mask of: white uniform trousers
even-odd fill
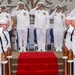
[[[9,34],[6,30],[5,32],[4,30],[4,34],[3,33],[1,35],[2,42],[4,51],[6,52],[8,47],[10,47],[10,43]],[[2,51],[1,42],[0,43],[0,75],[2,75],[2,71],[1,62],[1,55]],[[5,37],[4,35],[5,33],[6,37],[5,39]],[[7,41],[8,40],[8,44],[7,46]],[[6,38],[8,39],[6,40]]]
[[[1,52],[0,54],[0,75],[2,75],[2,71],[1,62]]]
[[[39,52],[42,48],[42,51],[46,50],[45,49],[46,37],[46,29],[41,29],[37,28],[37,36],[38,48]]]
[[[64,35],[63,31],[57,31],[53,30],[54,36],[54,46],[56,49],[57,52],[59,50],[62,51],[63,41]]]
[[[74,59],[74,63],[73,72],[74,74],[72,75],[75,75],[75,57]]]
[[[20,49],[22,49],[26,50],[27,40],[27,29],[23,30],[17,30],[18,34],[18,39],[19,37],[18,42],[19,40],[19,45]]]
[[[74,56],[75,54],[75,41],[72,41],[72,49]],[[73,70],[74,74],[72,75],[75,75],[75,57],[74,60],[74,67],[73,69],[74,71]]]
[[[75,53],[75,41],[72,41],[72,49],[74,55]]]

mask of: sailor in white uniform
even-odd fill
[[[74,74],[72,75],[75,75],[75,8],[74,8],[69,15],[71,18],[71,24],[74,28],[71,35],[72,47],[73,52],[74,56],[74,69],[73,70]]]
[[[27,30],[29,27],[30,22],[29,18],[29,14],[27,10],[24,9],[24,5],[25,7],[24,2],[18,2],[18,5],[11,14],[12,17],[15,17],[16,15],[17,21],[17,29],[18,35],[19,41],[18,39],[19,43],[19,48],[20,48],[19,52],[23,52],[22,51],[26,52],[27,38]]]
[[[65,26],[64,21],[65,23],[65,16],[66,15],[62,14],[61,10],[61,6],[59,5],[57,5],[55,10],[49,17],[49,19],[53,19],[54,21],[53,27],[54,41],[54,46],[57,52],[58,51],[62,51],[63,42],[64,34]]]
[[[7,42],[7,46],[5,50],[9,47],[11,50],[10,38],[9,33],[7,29],[10,24],[9,19],[8,19],[5,17],[0,16],[0,28],[3,28],[3,33],[2,31],[3,37],[2,36],[1,34],[2,39],[3,38],[4,36]]]
[[[74,74],[75,75],[75,14],[71,14],[74,15],[70,17],[72,17],[72,19],[71,23],[74,28],[71,35],[72,47],[73,52],[74,56],[74,72],[73,70]]]
[[[64,36],[65,41],[65,45],[68,49],[69,50],[70,50],[72,45],[71,46],[72,43],[71,38],[71,34],[74,28],[71,24],[71,17],[69,15],[67,18],[66,16],[65,23],[67,27],[67,29]]]
[[[10,36],[10,40],[13,41],[11,40],[12,36],[12,32],[11,28],[12,30],[11,18],[10,14],[6,12],[6,5],[1,5],[1,11],[0,16],[8,19],[10,24],[7,28],[8,31]]]
[[[1,55],[2,51],[1,44],[1,39],[0,42],[0,75],[2,75],[2,71],[1,64]],[[0,38],[3,30],[3,29],[4,28],[0,28]]]
[[[34,27],[36,28],[37,36],[38,47],[38,51],[42,51],[40,50],[45,51],[47,50],[45,50],[46,36],[46,31],[49,27],[49,13],[45,10],[44,9],[44,3],[43,2],[39,2],[37,6],[38,7],[36,7],[31,10],[30,11],[30,15],[34,15],[35,17],[35,22]]]
[[[10,49],[11,45],[10,47],[10,41],[9,34],[7,30],[7,28],[9,25],[8,19],[6,18],[4,18],[0,17],[0,75],[2,75],[1,64],[1,54],[3,49],[6,53],[8,46]]]

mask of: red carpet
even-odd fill
[[[18,60],[17,72],[16,75],[58,75],[58,63],[57,58],[53,52],[26,52],[24,53],[20,53]]]

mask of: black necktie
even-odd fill
[[[67,32],[70,27],[69,26],[65,32],[64,37],[64,39],[66,39]]]
[[[4,52],[3,45],[1,37],[0,36],[1,47],[3,52]]]
[[[74,31],[72,31],[70,40],[72,41],[72,37],[75,29],[72,30]]]
[[[8,44],[8,40],[4,32],[3,33],[3,34],[7,42],[7,46]]]

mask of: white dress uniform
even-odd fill
[[[75,56],[75,30],[75,26],[72,32],[72,48],[74,56]],[[71,15],[71,20],[74,20],[75,22],[75,8],[74,8],[69,15],[70,17]],[[72,75],[75,75],[75,57],[74,58],[74,70],[73,68],[74,72],[73,70],[74,74]]]
[[[0,16],[8,19],[8,20],[10,24],[8,28],[6,29],[9,31],[11,31],[12,27],[11,21],[11,17],[10,14],[9,14],[6,12],[1,12]]]
[[[1,44],[1,39],[0,41],[0,75],[2,75],[1,63],[1,55],[2,51]],[[4,28],[0,28],[0,38],[1,36],[3,29]]]
[[[72,36],[72,48],[74,55],[75,53],[75,28],[74,28]]]
[[[74,56],[75,56],[75,28],[74,28],[72,36],[72,48]],[[74,60],[74,72],[73,70],[74,74],[75,75],[75,57]]]
[[[71,24],[68,28],[66,37],[65,41],[65,45],[68,49],[68,50],[72,49],[71,45],[72,47],[71,35],[72,32],[74,28]]]
[[[10,41],[9,34],[7,30],[2,31],[4,30],[1,31],[0,32],[1,33],[0,36],[1,37],[0,44],[0,72],[1,74],[0,75],[2,75],[2,74],[1,71],[2,73],[1,68],[1,59],[2,47],[3,45],[3,49],[6,53],[8,47],[11,48]],[[2,17],[0,14],[0,25],[6,25],[9,20],[5,17]],[[1,30],[1,27],[3,29],[1,26],[0,29]],[[2,39],[2,44],[1,42]]]
[[[58,50],[62,51],[63,41],[64,33],[65,27],[66,27],[64,23],[65,19],[65,15],[60,12],[58,12],[60,13],[56,12],[56,9],[49,17],[49,19],[54,19],[53,29],[54,39],[54,45],[56,49],[57,52]]]
[[[3,31],[3,35],[5,35],[2,37],[2,34],[1,37],[3,38],[4,37],[6,38],[6,40],[8,43],[6,48],[8,48],[8,47],[11,48],[10,40],[9,33],[7,30],[7,29]],[[0,25],[6,25],[9,20],[10,19],[5,18],[7,17],[2,17],[0,14]],[[5,43],[5,45],[6,45],[6,44]]]
[[[8,32],[4,31],[3,30],[4,34],[2,33],[0,37],[1,37],[2,41],[3,48],[6,53],[8,47],[10,47],[9,41],[7,45],[7,41],[4,35],[5,33],[6,37],[7,37]],[[2,73],[1,68],[1,55],[2,51],[1,40],[0,41],[0,73],[1,73]],[[0,75],[2,75],[2,74],[0,74]],[[8,36],[9,36],[9,35],[8,34]],[[7,38],[7,39],[8,39],[9,38]]]
[[[0,32],[1,33],[0,35],[0,38],[2,39],[0,40],[0,75],[2,75],[2,70],[1,70],[1,53],[2,53],[2,46],[3,46],[3,50],[6,52],[8,47],[10,48],[10,38],[9,38],[9,34],[7,30],[2,31],[2,34],[1,31]],[[2,18],[0,19],[0,26],[1,24],[6,24],[6,21],[4,21]],[[2,43],[1,43],[1,40],[2,40]],[[0,27],[1,30],[1,27]],[[5,22],[5,23],[4,22]]]
[[[70,41],[72,41],[71,45],[72,43],[72,48],[74,56],[75,56],[75,26],[74,29],[72,31],[72,35],[71,36],[72,40]],[[75,22],[75,15],[72,11],[73,14],[69,15],[71,16],[71,20],[74,20]],[[74,59],[74,67],[73,65],[74,69],[73,68],[74,72],[73,70],[74,74],[72,75],[75,75],[75,57]]]
[[[6,12],[6,5],[1,5],[1,11],[0,15],[3,17],[7,18],[8,19],[10,24],[7,29],[9,33],[10,39],[12,42],[12,27],[11,18],[10,14]],[[3,10],[4,8],[4,12]]]
[[[18,8],[19,7],[15,8],[16,9],[12,12],[11,16],[14,17],[16,16],[17,20],[17,29],[18,35],[19,41],[18,39],[19,43],[20,51],[24,50],[25,51],[26,51],[27,39],[27,30],[29,27],[29,22],[30,24],[29,19],[29,15],[28,11],[23,9],[21,10],[17,10]]]
[[[43,9],[44,10],[38,10],[40,9],[37,10],[38,7],[35,8],[30,11],[31,16],[32,15],[35,15],[35,22],[34,26],[36,29],[37,33],[37,37],[38,47],[38,51],[42,50],[45,51],[45,47],[46,39],[46,31],[49,27],[49,16],[48,12]]]

